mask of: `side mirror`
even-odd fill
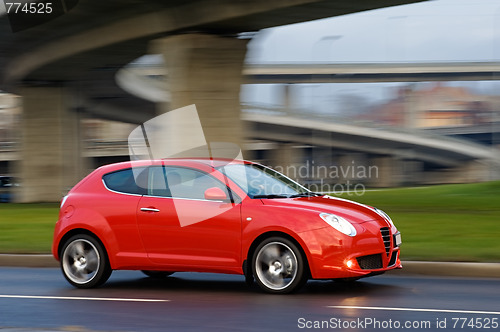
[[[211,200],[224,201],[228,199],[227,193],[221,189],[217,187],[210,187],[212,188],[208,188],[204,193],[204,196],[206,200]]]

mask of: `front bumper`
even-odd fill
[[[307,254],[312,277],[314,279],[359,278],[382,273],[389,270],[401,268],[399,240],[399,233],[395,227],[389,226],[377,221],[371,221],[355,225],[358,234],[353,237],[346,236],[329,227],[302,233],[300,235],[307,248]]]

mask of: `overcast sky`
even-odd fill
[[[500,0],[439,0],[387,8],[320,20],[264,30],[251,42],[247,62],[301,62],[305,61],[356,62],[445,61],[485,61],[500,60]]]
[[[358,62],[445,62],[468,61],[500,61],[500,0],[437,0],[387,8],[263,30],[250,43],[246,63],[328,62],[335,63]],[[336,106],[341,95],[362,95],[369,102],[380,102],[392,96],[399,83],[358,83],[356,84],[319,84],[301,85],[294,88],[294,100],[297,106],[314,109],[321,112],[335,113],[339,111]],[[256,103],[281,104],[282,94],[279,87],[261,86],[247,86],[243,88],[242,101]],[[480,93],[493,93],[500,90],[500,82],[469,82],[447,83],[454,85],[465,85]]]

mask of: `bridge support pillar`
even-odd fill
[[[272,151],[272,155],[270,159],[272,163],[271,165],[267,165],[279,171],[288,176],[293,178],[294,174],[289,174],[290,169],[293,163],[293,154],[292,145],[288,143],[279,143],[276,150]]]
[[[277,144],[276,148],[271,150],[266,151],[267,162],[264,164],[280,172],[294,180],[301,181],[307,176],[307,167],[304,163],[304,150],[300,147],[296,147],[291,143],[282,142]]]
[[[185,34],[165,38],[153,41],[151,45],[151,53],[159,53],[163,55],[168,78],[164,88],[171,93],[171,103],[159,103],[158,108],[158,113],[163,113],[192,104],[196,105],[202,127],[207,141],[212,142],[228,142],[237,144],[241,147],[244,136],[242,122],[240,118],[240,86],[242,82],[242,71],[246,50],[247,41],[234,38],[200,34]],[[189,140],[189,136],[182,139]]]
[[[21,94],[23,98],[23,109],[21,126],[22,130],[22,145],[20,166],[17,173],[21,181],[21,186],[16,194],[15,200],[21,202],[45,202],[60,201],[62,197],[84,174],[83,160],[81,156],[81,141],[79,137],[80,130],[78,114],[69,110],[67,91],[60,87],[31,87],[21,89]]]
[[[372,158],[371,157],[370,164],[368,167],[372,169],[372,174],[369,185],[375,187],[397,187],[403,185],[403,167],[402,162],[400,159],[389,156],[381,156]]]
[[[480,161],[475,160],[463,162],[461,166],[457,167],[455,171],[451,172],[451,176],[450,183],[470,183],[481,182],[490,180],[490,164],[486,161]]]
[[[355,185],[360,182],[364,181],[364,178],[359,178],[358,175],[359,171],[358,168],[363,167],[362,160],[362,154],[358,153],[349,153],[341,155],[338,159],[339,167],[337,174],[337,182],[344,183],[348,183],[351,185]]]

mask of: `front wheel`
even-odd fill
[[[283,294],[293,292],[302,286],[307,281],[306,272],[305,261],[299,248],[293,243],[287,239],[279,237],[273,237],[265,240],[258,245],[252,258],[252,271],[258,285],[265,291],[271,293]]]
[[[112,271],[110,267],[106,253],[102,244],[93,237],[85,234],[80,234],[72,237],[66,242],[62,249],[60,262],[62,271],[69,283],[78,288],[90,288],[98,286],[107,281]]]

